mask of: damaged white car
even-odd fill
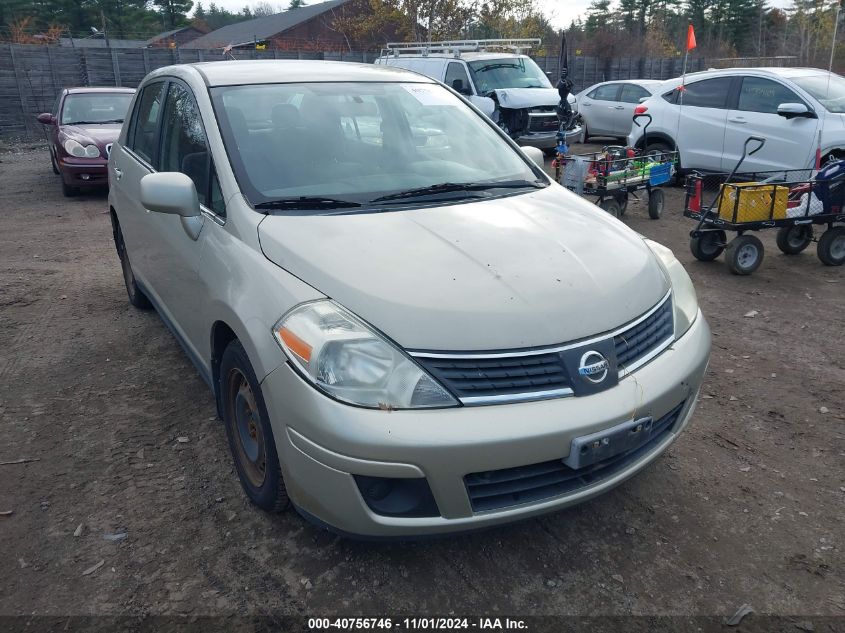
[[[498,124],[505,132],[521,146],[534,146],[550,153],[556,148],[559,123],[556,111],[560,98],[548,77],[524,51],[541,43],[536,39],[499,39],[438,42],[390,43],[375,63],[414,71],[441,82],[463,95]],[[582,129],[575,115],[565,135],[567,145],[580,139]],[[568,100],[573,112],[577,114],[576,96],[570,95]]]

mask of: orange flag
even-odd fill
[[[687,41],[687,51],[691,50],[696,48],[696,40],[693,25],[689,24],[688,28]]]

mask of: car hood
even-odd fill
[[[259,225],[259,239],[265,255],[272,261],[369,322],[405,348],[435,350],[491,350],[549,345],[572,341],[614,329],[649,310],[670,288],[659,264],[640,236],[596,207],[555,184],[535,192],[491,200],[427,208],[328,216],[268,215]]]
[[[540,106],[557,106],[561,100],[558,91],[553,88],[509,88],[507,89],[497,89],[493,91],[496,95],[498,102],[501,107],[515,109],[528,108]],[[568,100],[571,105],[575,104],[576,100],[574,96],[570,94]]]
[[[117,139],[121,130],[122,124],[118,123],[114,124],[69,125],[61,125],[61,134],[66,138],[71,138],[83,144],[96,144],[103,150],[107,144],[114,143]]]

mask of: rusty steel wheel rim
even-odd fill
[[[259,409],[253,392],[246,377],[239,369],[233,368],[228,374],[226,383],[227,387],[228,418],[237,450],[237,457],[248,480],[257,488],[263,485],[266,475],[266,446],[261,424]]]

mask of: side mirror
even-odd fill
[[[787,119],[802,117],[805,118],[817,118],[817,115],[804,104],[802,103],[781,103],[777,109],[777,114]]]
[[[56,120],[51,113],[42,113],[37,116],[37,121],[42,124],[47,125],[54,125],[56,122]]]
[[[154,212],[177,215],[183,217],[193,217],[201,214],[196,189],[192,180],[186,175],[179,172],[159,172],[145,175],[140,182],[140,199],[144,208]]]
[[[457,92],[461,94],[466,95],[471,94],[468,88],[464,86],[463,80],[459,78],[452,80],[452,88]]]
[[[538,148],[530,146],[521,146],[521,149],[526,156],[539,167],[543,169],[545,165],[545,159],[544,154],[542,150]]]

